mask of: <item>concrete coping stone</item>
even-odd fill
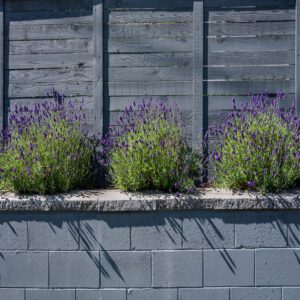
[[[76,191],[69,193],[48,196],[28,195],[17,195],[9,193],[0,194],[0,211],[82,211],[124,212],[147,211],[176,210],[300,210],[300,189],[297,189],[277,194],[261,195],[257,193],[241,192],[234,192],[227,190],[207,188],[205,189],[199,189],[196,194],[176,196],[177,195],[153,191],[138,192],[132,193],[111,189]]]

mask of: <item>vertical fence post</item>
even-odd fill
[[[94,71],[94,90],[93,94],[94,106],[94,123],[93,130],[95,134],[99,134],[102,138],[103,130],[103,0],[93,0],[93,31],[94,53],[94,59],[93,63]]]
[[[203,139],[203,123],[204,119],[203,112],[203,44],[203,1],[195,0],[193,4],[193,126],[192,143],[195,148],[200,145]]]
[[[296,113],[299,117],[300,115],[300,0],[296,0],[295,14],[296,20],[296,25],[295,44],[295,97]]]
[[[0,132],[3,128],[4,124],[4,0],[0,0]]]

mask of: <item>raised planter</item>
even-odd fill
[[[279,195],[261,196],[254,194],[234,194],[227,191],[209,190],[201,191],[198,195],[177,197],[159,193],[138,193],[132,194],[111,190],[99,191],[90,191],[47,197],[2,195],[0,202],[0,299],[27,300],[39,299],[78,300],[148,300],[175,300],[212,299],[216,300],[239,299],[289,300],[300,299],[300,190]]]

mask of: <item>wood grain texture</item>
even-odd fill
[[[295,35],[295,21],[284,21],[286,22],[280,21],[282,22],[264,22],[238,23],[240,24],[234,23],[210,23],[205,25],[208,27],[208,36],[248,36],[267,35],[271,35],[275,36],[280,35]]]
[[[73,82],[84,82],[88,81],[92,82],[94,77],[92,68],[79,68],[71,69],[61,68],[59,69],[54,69],[32,70],[11,70],[5,72],[6,77],[9,78],[9,83],[48,83]]]
[[[175,103],[180,110],[192,110],[193,100],[193,96],[191,95],[189,96],[161,96],[155,97],[155,100],[165,101],[167,104],[172,105]],[[133,104],[134,100],[137,103],[141,102],[145,97],[139,96],[141,97],[129,96],[125,96],[121,97],[110,97],[110,111],[124,111],[125,107],[128,107]]]
[[[294,50],[295,46],[295,40],[294,36],[284,36],[267,36],[245,37],[212,37],[208,39],[208,52],[228,51],[232,51],[234,48],[234,51],[264,51],[269,50],[276,51],[274,50],[283,51]]]
[[[108,17],[108,24],[124,24],[147,23],[170,22],[172,23],[177,22],[177,23],[192,22],[192,12],[186,11],[146,11],[145,10],[141,11],[135,11],[113,11],[109,12]]]
[[[280,90],[289,93],[294,93],[295,87],[295,83],[294,79],[289,81],[233,81],[209,82],[207,83],[208,95],[247,95],[249,92],[253,94],[258,94],[267,91],[271,93],[276,93]]]
[[[133,67],[123,68],[125,67],[119,68],[109,68],[108,74],[108,78],[110,82],[115,81],[136,81],[134,82],[145,81],[188,81],[193,80],[193,75],[191,67],[179,67],[173,66],[175,67]]]
[[[231,1],[225,0],[211,0],[209,1],[204,1],[204,4],[207,9],[207,7],[214,8],[220,8],[229,7],[227,8],[236,7],[242,7],[240,6],[247,7],[283,7],[287,8],[288,6],[292,6],[295,4],[295,0],[243,0],[241,3],[241,0],[229,0]]]
[[[148,37],[153,38],[151,37],[162,38],[173,38],[185,36],[192,36],[192,22],[178,23],[173,23],[170,22],[166,23],[150,23],[142,24],[138,23],[132,24],[110,24],[109,27],[108,34],[110,38],[143,38]]]
[[[249,80],[247,81],[256,80],[286,80],[295,78],[295,69],[294,65],[283,66],[277,65],[279,66],[249,66],[245,67],[243,66],[237,67],[233,66],[217,67],[206,67],[207,80]]]
[[[153,53],[131,54],[110,54],[108,58],[108,63],[109,67],[188,67],[192,66],[192,52],[180,53],[172,52],[167,53]]]
[[[188,52],[192,51],[193,39],[192,37],[183,37],[179,38],[151,38],[121,39],[108,39],[108,53],[151,53],[172,52],[176,51],[177,52]]]
[[[300,76],[300,1],[296,0],[296,30],[295,41],[296,45],[295,58],[296,63],[295,74],[295,78],[296,86],[295,88],[296,92],[295,99],[296,109],[296,113],[299,117],[300,115],[300,82],[299,84]]]
[[[205,16],[205,21],[208,22],[255,22],[260,21],[264,22],[269,21],[291,21],[295,20],[295,9],[281,9],[265,8],[263,9],[255,8],[251,10],[247,9],[226,10],[222,9],[214,10],[210,10],[206,11]]]
[[[8,98],[16,98],[39,97],[45,97],[47,90],[50,94],[54,88],[67,96],[91,96],[93,93],[93,82],[81,82],[79,83],[69,82],[67,83],[59,83],[54,85],[54,86],[48,83],[33,83],[35,84],[30,83],[20,84],[21,83],[15,84],[9,84],[8,89]]]
[[[11,25],[8,27],[9,33],[9,40],[12,41],[41,40],[46,40],[69,39],[91,39],[93,34],[93,28],[92,24],[86,23],[77,23],[73,24],[62,24],[40,25]]]
[[[220,51],[218,52],[208,52],[207,57],[208,55],[207,61],[208,65],[216,65],[231,66],[238,65],[242,66],[263,65],[286,64],[295,64],[295,49],[278,51],[271,50],[263,51],[235,51],[235,48],[225,52]]]
[[[94,50],[94,84],[93,88],[94,102],[94,133],[102,137],[103,133],[103,116],[104,112],[103,107],[103,66],[104,68],[103,59],[103,4],[102,0],[93,0],[93,28]]]
[[[155,82],[109,82],[109,96],[149,96],[170,95],[168,96],[177,95],[191,95],[193,90],[193,82],[191,81],[178,82],[174,81],[166,81],[164,82],[159,81]]]
[[[90,39],[71,39],[67,40],[46,40],[42,41],[38,40],[30,41],[10,41],[8,46],[4,50],[11,55],[37,54],[41,54],[68,53],[75,53],[73,52],[82,53],[93,53],[93,41]]]
[[[203,57],[204,41],[203,34],[204,36],[203,23],[203,1],[194,1],[193,10],[193,134],[192,132],[193,141],[192,143],[194,147],[200,146],[203,140],[204,134],[204,115],[203,92]]]
[[[14,55],[6,56],[5,58],[8,62],[7,68],[11,70],[37,69],[48,69],[52,68],[56,69],[65,68],[89,68],[93,66],[93,54],[75,53],[69,53],[67,54],[44,54]]]

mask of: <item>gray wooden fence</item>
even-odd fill
[[[198,143],[203,131],[221,119],[220,113],[230,110],[232,95],[242,100],[249,92],[258,93],[267,90],[273,94],[281,89],[297,100],[297,110],[300,115],[300,85],[296,82],[300,74],[299,53],[300,33],[300,4],[297,0],[102,0],[0,0],[0,27],[2,35],[0,50],[1,86],[0,90],[1,126],[7,126],[8,108],[15,103],[31,103],[45,96],[46,91],[54,87],[58,90],[76,99],[84,98],[90,127],[96,132],[102,132],[115,122],[117,113],[134,100],[152,96],[176,102],[183,112],[186,135],[191,143]]]

